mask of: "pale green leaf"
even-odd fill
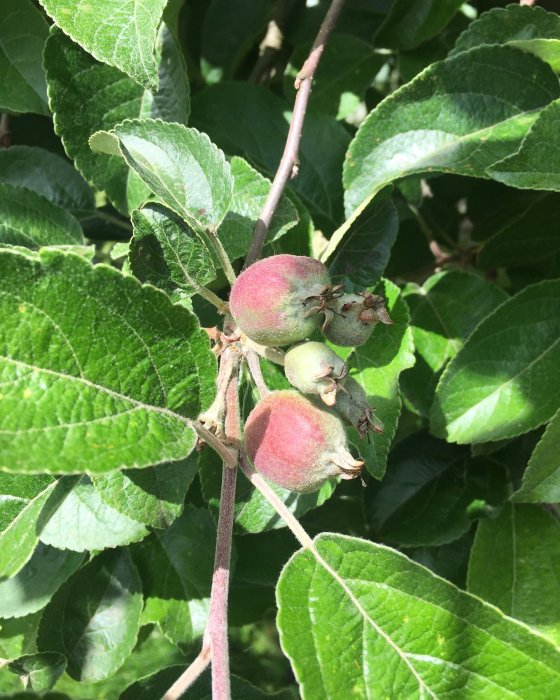
[[[411,700],[431,698],[493,700],[504,698],[531,700],[556,697],[560,694],[560,653],[552,644],[491,606],[465,593],[394,550],[367,541],[325,533],[314,540],[316,551],[302,550],[293,556],[282,572],[277,588],[278,618],[282,647],[290,659],[304,700],[351,698],[404,698]]]
[[[250,247],[254,228],[271,187],[271,182],[248,164],[243,158],[236,156],[230,160],[231,171],[233,178],[233,195],[229,209],[218,230],[218,236],[231,260],[235,260],[245,255]],[[267,245],[272,244],[298,223],[298,214],[294,205],[284,193],[273,216],[267,235]]]
[[[63,31],[99,61],[116,67],[147,88],[157,90],[159,81],[154,53],[157,29],[167,0],[93,0],[87,3],[80,0],[40,0],[45,10]]]
[[[94,134],[89,142],[94,150],[115,154],[116,142],[121,154],[128,164],[166,205],[186,220],[189,224],[198,228],[216,230],[225,217],[232,199],[233,183],[230,167],[223,154],[210,140],[207,135],[177,123],[166,123],[160,120],[142,119],[138,120],[125,120],[109,133]]]
[[[104,265],[93,267],[78,256],[46,250],[38,261],[17,253],[0,250],[0,373],[2,396],[0,403],[0,451],[3,469],[13,471],[72,473],[83,472],[102,473],[119,468],[142,467],[187,457],[197,440],[189,422],[213,399],[215,363],[206,335],[199,327],[196,318],[185,309],[172,304],[163,293]]]
[[[39,544],[26,564],[15,576],[0,581],[0,618],[22,617],[40,610],[45,607],[55,592],[79,567],[83,563],[84,555],[79,553],[64,551],[45,545]]]
[[[488,169],[488,173],[495,179],[510,186],[526,189],[530,189],[560,191],[560,144],[558,134],[558,122],[560,118],[560,100],[556,100],[545,108],[534,123],[521,144],[519,150],[508,157],[494,164]]]
[[[66,657],[62,654],[55,652],[44,652],[35,654],[23,656],[12,662],[8,667],[11,672],[21,676],[25,686],[28,689],[40,692],[52,689],[57,681],[64,672],[66,667]]]
[[[478,275],[456,270],[434,274],[422,286],[410,284],[405,291],[405,299],[411,312],[411,325],[417,360],[416,365],[402,376],[402,388],[407,398],[421,415],[428,416],[439,376],[448,361],[455,356],[478,323],[509,297],[505,292]]]
[[[172,462],[141,470],[126,470],[114,472],[94,478],[94,485],[104,501],[120,513],[132,519],[156,528],[167,528],[181,514],[186,493],[196,474],[198,467],[198,454],[192,454],[185,460]]]
[[[513,500],[519,502],[555,503],[560,502],[560,454],[558,448],[560,444],[560,411],[553,417],[540,441],[532,454],[527,467],[520,490],[514,495]]]
[[[341,276],[347,290],[353,285],[359,292],[365,287],[372,286],[378,283],[389,260],[392,246],[396,239],[399,226],[397,213],[388,192],[374,199],[348,227],[344,223],[332,236],[321,258],[329,268],[330,275]]]
[[[49,91],[50,106],[54,113],[54,124],[67,152],[82,175],[100,190],[104,190],[111,201],[121,212],[128,213],[142,204],[148,198],[149,190],[121,158],[92,152],[88,143],[89,137],[98,130],[111,129],[125,118],[156,116],[167,121],[186,123],[190,109],[189,88],[184,62],[176,41],[163,24],[158,35],[158,55],[160,82],[160,89],[156,94],[144,89],[117,69],[98,62],[59,30],[53,29],[45,50],[45,62]]]
[[[468,590],[500,608],[505,614],[520,620],[537,629],[558,646],[560,642],[560,579],[558,575],[560,568],[560,522],[538,506],[506,504],[497,519],[481,521],[478,526],[469,564],[468,581]]]
[[[70,214],[58,205],[52,203],[41,195],[24,187],[14,186],[10,184],[0,184],[0,243],[35,248],[52,245],[78,245],[83,243],[82,231],[79,222]]]
[[[139,629],[142,604],[141,581],[136,568],[127,549],[100,554],[62,586],[45,609],[40,624],[38,638],[38,651],[53,651],[65,654],[68,659],[67,673],[74,679],[84,681],[98,681],[113,675],[121,666],[135,646]]]
[[[132,552],[142,580],[145,599],[145,606],[142,618],[142,623],[157,623],[168,638],[175,643],[189,643],[201,637],[205,628],[209,607],[215,543],[215,526],[208,511],[188,505],[182,515],[167,529],[155,532],[147,539],[133,547]]]
[[[402,50],[410,50],[438,34],[449,22],[462,4],[462,0],[417,0],[412,3],[408,0],[395,0],[386,19],[375,35],[374,40],[377,46],[385,47]]]
[[[149,282],[171,293],[178,287],[188,296],[196,294],[199,289],[216,278],[216,273],[213,261],[208,249],[196,231],[191,228],[174,212],[158,204],[149,204],[141,209],[133,212],[132,217],[134,231],[130,246],[129,259],[132,272],[143,282]]]
[[[67,160],[57,154],[42,148],[21,145],[0,150],[0,182],[27,188],[44,197],[54,204],[67,209],[74,210],[77,214],[84,210],[93,210],[95,206],[93,194],[90,188],[80,175]]]
[[[469,27],[459,36],[454,49],[449,53],[452,55],[485,44],[495,44],[508,45],[532,53],[550,64],[556,71],[560,71],[560,16],[552,12],[548,12],[543,8],[511,4],[504,8],[493,8],[489,11],[484,13],[476,20],[470,23]]]
[[[431,65],[415,78],[380,103],[362,124],[350,146],[344,166],[345,201],[347,212],[355,217],[382,187],[400,177],[421,172],[447,172],[470,176],[485,177],[488,166],[516,151],[528,129],[537,117],[540,109],[559,96],[560,83],[550,67],[531,55],[508,47],[493,46],[477,48]]]
[[[63,481],[68,481],[69,487],[64,497],[60,502],[56,510],[44,524],[40,533],[40,541],[62,550],[70,550],[78,552],[102,550],[108,548],[127,545],[148,535],[148,530],[136,520],[130,518],[109,506],[101,497],[87,476],[82,478],[68,477]]]
[[[2,620],[0,624],[0,655],[6,659],[14,659],[26,654],[31,654],[37,651],[36,642],[37,631],[41,616],[41,613],[35,613],[22,618],[6,619]]]
[[[522,434],[550,420],[560,405],[560,375],[557,370],[560,362],[560,281],[546,281],[526,288],[500,306],[477,326],[461,350],[446,368],[439,382],[431,414],[431,424],[434,434],[459,443],[494,441]]]
[[[349,358],[350,374],[361,384],[384,427],[384,434],[373,434],[369,441],[359,439],[358,434],[354,429],[350,429],[351,438],[365,462],[367,470],[379,480],[385,472],[388,451],[395,433],[398,419],[401,411],[401,401],[399,393],[399,376],[402,371],[414,364],[412,334],[409,325],[409,312],[398,287],[385,279],[375,291],[386,298],[388,312],[393,322],[392,326],[378,323],[368,341],[363,345],[353,350]],[[346,359],[349,353],[347,349],[337,348],[337,352]]]
[[[0,109],[16,112],[33,112],[41,114],[48,114],[46,81],[42,65],[42,54],[48,34],[48,24],[31,0],[3,0],[0,18],[0,74],[2,78],[0,82]]]

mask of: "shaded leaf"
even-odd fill
[[[51,245],[71,245],[83,243],[82,230],[77,220],[62,208],[50,202],[43,196],[23,187],[17,187],[10,184],[0,184],[0,243],[35,248]]]
[[[62,551],[40,543],[29,560],[21,570],[13,577],[0,581],[0,618],[22,617],[41,610],[49,601],[58,588],[77,570],[84,560],[84,555],[73,552]]]
[[[42,614],[40,612],[20,618],[6,619],[1,621],[0,638],[0,653],[3,659],[14,659],[24,655],[36,652],[36,639],[39,622]]]
[[[223,154],[210,140],[206,134],[179,124],[150,119],[126,120],[109,132],[98,132],[91,137],[90,144],[93,149],[114,155],[120,152],[128,164],[166,205],[182,217],[189,225],[199,228],[216,230],[226,215],[232,198],[233,184],[230,168]]]
[[[461,0],[421,0],[411,3],[407,0],[395,0],[386,19],[374,36],[375,45],[389,48],[403,50],[410,50],[436,35],[445,27],[462,4]]]
[[[560,17],[556,14],[539,7],[533,7],[511,4],[504,8],[493,8],[489,11],[485,12],[477,19],[469,24],[468,28],[459,36],[454,49],[449,53],[452,55],[485,44],[493,44],[508,45],[532,53],[550,64],[553,69],[560,72]]]
[[[41,114],[48,114],[46,82],[42,64],[42,54],[48,34],[48,25],[41,13],[36,8],[31,0],[3,0],[0,21],[0,74],[2,78],[0,85],[0,109],[15,112],[33,112]]]
[[[46,45],[44,58],[48,81],[50,106],[54,113],[54,124],[68,154],[73,160],[80,173],[100,190],[104,190],[117,209],[126,214],[141,205],[148,198],[149,190],[119,157],[93,153],[88,144],[89,137],[98,130],[111,128],[126,118],[155,116],[166,120],[186,123],[190,108],[188,79],[180,50],[170,32],[163,24],[158,35],[160,91],[154,94],[144,89],[117,69],[100,63],[74,43],[59,30],[53,29]]]
[[[560,460],[558,450],[560,442],[560,412],[556,412],[540,441],[532,454],[527,467],[520,490],[514,494],[513,500],[517,502],[546,503],[555,503],[560,502]]]
[[[498,160],[516,151],[528,129],[538,116],[538,111],[558,97],[560,86],[557,77],[549,67],[533,56],[512,48],[495,46],[477,48],[429,66],[413,80],[395,92],[378,105],[361,125],[349,148],[344,167],[345,204],[348,215],[355,217],[381,188],[397,178],[419,172],[447,172],[485,178],[487,168]],[[531,75],[530,84],[526,80],[526,75]]]
[[[44,250],[39,260],[8,251],[0,251],[0,332],[2,395],[0,406],[0,453],[5,471],[103,472],[118,468],[147,466],[188,456],[197,439],[189,423],[211,401],[214,390],[215,359],[209,349],[208,338],[188,310],[172,304],[164,294],[102,264],[94,267],[77,256]]]
[[[503,304],[481,322],[470,336],[461,350],[447,367],[439,382],[431,414],[431,426],[434,434],[458,443],[494,441],[522,434],[550,420],[560,405],[560,376],[556,370],[560,361],[560,281],[547,281],[526,288]]]
[[[469,696],[480,698],[513,697],[538,700],[560,694],[560,654],[553,645],[481,601],[463,592],[397,552],[364,540],[325,533],[314,540],[317,552],[302,550],[293,556],[281,574],[277,589],[278,621],[283,649],[291,660],[303,698],[382,697],[423,698],[429,697],[464,698]]]
[[[95,477],[93,481],[97,490],[105,502],[120,513],[151,527],[166,528],[181,514],[186,493],[198,470],[198,455],[192,453],[187,459],[176,462],[167,463],[141,470],[123,470]]]
[[[127,550],[119,550],[99,555],[61,587],[44,611],[40,625],[38,639],[39,650],[54,651],[65,654],[68,659],[67,673],[74,679],[84,681],[98,681],[113,675],[121,666],[136,644],[142,608],[141,582],[137,571]]]
[[[157,89],[159,81],[154,52],[157,29],[167,0],[94,0],[93,4],[89,3],[78,3],[69,8],[67,0],[40,0],[45,10],[63,31],[99,61],[115,66],[148,89]]]
[[[178,287],[188,296],[195,294],[198,290],[216,277],[216,273],[211,255],[196,231],[191,228],[174,212],[158,204],[148,204],[141,209],[133,212],[132,217],[134,231],[130,246],[129,259],[132,272],[143,282],[149,282],[171,293]]]
[[[56,682],[65,671],[66,663],[66,657],[62,654],[54,652],[44,652],[31,655],[27,655],[19,658],[11,663],[8,667],[11,672],[21,676],[24,683],[29,689],[39,692],[52,689]]]
[[[498,518],[479,522],[469,564],[468,590],[500,608],[505,614],[520,620],[537,629],[558,646],[560,639],[560,580],[558,576],[560,565],[560,522],[537,506],[506,504]]]

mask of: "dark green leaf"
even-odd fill
[[[375,44],[379,46],[403,50],[409,50],[438,34],[445,27],[462,4],[462,0],[417,0],[412,3],[407,0],[395,0],[388,17],[375,35]]]
[[[302,550],[294,555],[283,571],[277,587],[279,609],[278,622],[283,648],[291,660],[303,699],[366,697],[379,698],[445,698],[461,700],[467,697],[491,699],[509,697],[527,700],[539,700],[560,695],[560,652],[550,643],[481,601],[463,592],[397,552],[373,543],[340,535],[324,534],[315,539],[316,551]]]
[[[513,501],[520,502],[555,503],[560,502],[560,459],[558,449],[560,442],[560,411],[552,419],[530,458],[521,488],[514,496]]]
[[[355,217],[381,188],[398,177],[421,172],[444,172],[483,177],[491,164],[515,152],[540,110],[559,96],[560,85],[551,68],[531,55],[512,48],[496,46],[474,49],[432,65],[410,82],[385,99],[362,124],[348,151],[344,168],[345,201],[347,212]],[[531,74],[530,83],[525,79]]]
[[[498,518],[479,522],[469,565],[468,590],[500,608],[505,614],[520,620],[537,629],[558,646],[560,639],[560,579],[557,574],[560,567],[560,522],[537,506],[506,504]]]
[[[46,82],[42,64],[42,54],[48,34],[48,25],[43,16],[36,8],[31,0],[3,0],[0,21],[0,74],[2,78],[0,85],[0,109],[17,112],[35,112],[41,114],[48,114]]]
[[[364,287],[376,285],[381,278],[389,259],[392,246],[397,236],[399,223],[396,210],[388,194],[376,197],[346,229],[346,223],[336,231],[331,238],[322,258],[329,268],[331,276],[342,276],[347,290],[352,286],[361,291]],[[341,240],[343,241],[339,247],[337,243]]]
[[[56,594],[43,613],[38,636],[39,651],[55,651],[65,654],[68,659],[67,673],[75,680],[98,681],[113,675],[121,666],[136,644],[142,609],[141,581],[127,549],[101,554],[71,578]]]
[[[197,438],[189,423],[211,401],[214,390],[215,359],[209,349],[208,337],[198,326],[198,322],[186,309],[173,305],[163,293],[105,266],[94,267],[77,256],[46,250],[39,261],[14,252],[0,251],[0,340],[3,389],[0,405],[0,452],[4,470],[102,473],[116,469],[147,466],[188,456]]]
[[[11,672],[21,676],[24,683],[29,689],[39,692],[52,689],[58,679],[64,673],[66,666],[66,657],[62,654],[54,652],[45,652],[21,657],[11,663],[8,668]]]
[[[117,69],[100,63],[74,43],[59,30],[53,30],[45,48],[45,60],[51,108],[54,112],[55,128],[61,137],[68,155],[73,158],[77,168],[86,179],[105,192],[113,204],[123,213],[128,213],[142,204],[148,198],[149,190],[119,157],[93,153],[88,144],[89,137],[98,130],[108,130],[126,118],[154,116],[170,121],[186,123],[190,109],[188,81],[182,57],[171,34],[163,24],[158,36],[160,51],[160,91],[154,94],[144,89]]]
[[[94,0],[93,4],[89,3],[69,7],[67,0],[40,0],[41,4],[59,27],[77,43],[98,60],[116,67],[147,88],[157,90],[159,81],[157,67],[154,56],[157,30],[165,6],[166,0],[105,0]]]
[[[483,14],[469,25],[468,29],[461,34],[451,55],[485,44],[495,44],[508,45],[534,54],[551,65],[556,71],[560,71],[560,17],[556,14],[539,7],[533,7],[511,4],[504,8],[494,8]]]
[[[64,581],[76,571],[83,561],[84,555],[79,553],[62,551],[40,543],[24,567],[13,577],[0,581],[0,618],[22,617],[42,609],[48,602]]]
[[[245,83],[224,83],[205,89],[193,99],[192,121],[201,131],[205,131],[228,155],[244,155],[249,161],[270,175],[275,173],[280,160],[288,130],[287,114],[291,108],[289,104],[261,86]],[[328,227],[338,224],[342,215],[342,195],[340,183],[341,163],[349,141],[347,131],[334,120],[324,115],[311,114],[306,118],[299,153],[300,163],[299,174],[292,184],[314,216]]]
[[[188,296],[192,296],[203,286],[215,279],[216,273],[211,255],[196,231],[191,228],[174,212],[158,204],[149,204],[141,209],[133,212],[132,217],[134,232],[130,245],[129,259],[132,272],[143,282],[149,282],[169,292],[173,292],[178,287]]]
[[[41,617],[41,613],[35,613],[22,618],[6,619],[2,620],[0,632],[0,655],[5,659],[14,659],[24,655],[36,652],[36,639],[39,622]]]
[[[181,514],[186,493],[198,469],[198,455],[193,453],[185,460],[167,463],[141,470],[126,470],[113,472],[94,478],[94,485],[103,499],[114,509],[128,517],[150,526],[158,528],[167,528]]]
[[[438,385],[431,415],[431,423],[434,434],[458,443],[494,441],[522,434],[550,420],[560,405],[560,375],[557,370],[560,362],[560,281],[548,281],[528,287],[504,303],[479,324],[460,351],[447,367]]]
[[[205,510],[188,505],[182,515],[168,529],[154,533],[147,539],[133,547],[132,551],[142,579],[145,599],[145,606],[142,618],[142,623],[157,623],[165,635],[176,644],[188,644],[201,637],[205,628],[209,606],[215,542],[215,528],[210,514]]]
[[[0,243],[33,248],[52,245],[71,245],[83,243],[82,231],[78,222],[75,218],[59,206],[50,202],[43,196],[23,187],[17,187],[10,184],[0,184]]]

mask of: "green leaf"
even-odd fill
[[[560,443],[560,411],[553,417],[540,441],[532,454],[526,469],[521,487],[514,495],[513,501],[523,503],[555,503],[560,502],[560,460],[557,447]]]
[[[64,673],[66,666],[66,657],[62,654],[54,652],[45,652],[21,657],[11,663],[7,668],[13,673],[22,676],[22,680],[27,688],[39,692],[52,689],[56,682]]]
[[[415,48],[427,40],[437,35],[449,22],[462,4],[462,0],[418,0],[412,4],[407,0],[395,0],[386,19],[374,36],[375,45],[400,50],[409,50]]]
[[[136,520],[130,518],[109,506],[101,497],[88,478],[84,476],[80,478],[72,477],[64,479],[70,486],[66,488],[66,492],[57,509],[43,526],[39,536],[42,543],[66,550],[80,552],[101,550],[112,547],[123,546],[143,538],[148,534],[147,529]]]
[[[82,681],[98,681],[113,675],[121,666],[135,646],[139,629],[142,606],[141,581],[128,550],[118,550],[99,555],[64,584],[44,611],[39,629],[38,646],[40,651],[53,651],[65,654],[68,659],[67,673],[73,678]]]
[[[68,161],[55,153],[42,148],[21,145],[0,150],[0,182],[29,189],[44,197],[54,204],[66,209],[74,210],[78,215],[81,210],[93,210],[95,206],[93,194],[88,185]]]
[[[288,130],[288,122],[291,105],[261,86],[249,83],[231,82],[212,86],[198,93],[193,100],[192,123],[208,134],[213,141],[229,155],[243,155],[252,164],[271,176],[276,172],[283,150]],[[330,229],[339,223],[342,215],[341,165],[349,140],[346,130],[333,119],[325,115],[311,114],[306,117],[299,151],[300,165],[299,174],[291,184],[318,222]]]
[[[251,534],[286,527],[286,524],[260,492],[254,488],[242,473],[238,472],[236,487],[236,496],[234,512],[234,533],[239,534]],[[203,496],[215,518],[217,520],[220,502],[220,493],[223,467],[220,459],[211,450],[205,450],[200,457],[200,479]],[[336,484],[333,480],[328,480],[319,491],[313,493],[299,494],[270,483],[271,487],[295,516],[299,518],[308,511],[321,505],[333,494]]]
[[[5,659],[14,659],[26,654],[33,654],[36,650],[36,641],[37,631],[41,616],[41,613],[35,613],[22,618],[7,619],[1,621],[0,638],[0,655]]]
[[[39,261],[14,252],[0,251],[0,378],[3,384],[0,405],[0,451],[3,469],[16,472],[101,473],[120,468],[142,467],[187,457],[197,440],[189,421],[211,402],[214,391],[215,359],[210,350],[207,335],[199,327],[196,318],[185,309],[172,304],[163,293],[102,264],[94,267],[76,255],[44,250]]]
[[[158,204],[149,204],[141,209],[133,212],[132,217],[134,231],[130,246],[129,260],[132,272],[143,282],[149,282],[169,292],[173,292],[178,287],[188,296],[192,296],[203,286],[215,279],[216,273],[213,261],[208,249],[199,236],[197,232],[184,223],[180,217],[172,211]]]
[[[504,291],[477,275],[456,270],[434,274],[421,286],[409,285],[405,291],[405,299],[410,309],[412,334],[418,362],[401,377],[403,390],[407,398],[421,415],[428,417],[432,403],[438,379],[447,362],[455,356],[478,323],[509,297]]]
[[[340,120],[349,117],[359,107],[366,90],[386,60],[385,56],[375,54],[371,45],[350,34],[334,33],[326,45],[313,81],[313,89],[309,100],[308,111],[328,114]],[[284,78],[284,93],[291,104],[295,98],[294,80],[310,51],[311,45],[306,44],[297,46],[290,59]]]
[[[0,110],[19,112],[33,112],[41,114],[48,114],[46,81],[42,65],[42,54],[48,34],[48,25],[41,13],[36,8],[31,0],[3,0],[0,21],[0,74],[2,78],[0,85]]]
[[[36,248],[51,245],[70,245],[83,243],[82,231],[79,222],[71,215],[60,207],[50,202],[43,196],[23,187],[16,187],[10,184],[0,184],[0,243]]]
[[[556,14],[539,7],[533,7],[510,4],[505,8],[493,8],[489,11],[484,13],[476,20],[470,23],[469,27],[459,36],[454,49],[449,53],[452,55],[485,44],[493,44],[508,45],[532,53],[551,65],[554,70],[560,71],[560,17]]]
[[[522,434],[550,420],[560,405],[560,374],[556,371],[560,361],[560,280],[543,282],[526,288],[503,304],[481,322],[470,336],[461,350],[447,367],[438,385],[431,415],[431,424],[434,434],[459,443],[494,441]]]
[[[512,48],[495,46],[477,48],[432,65],[377,106],[361,125],[348,150],[344,167],[345,200],[347,213],[356,216],[380,189],[397,178],[420,172],[445,172],[487,178],[486,169],[493,163],[516,151],[528,129],[538,116],[538,111],[559,96],[560,85],[557,77],[549,67],[533,56]],[[531,75],[531,81],[527,84],[526,75]]]
[[[369,485],[365,498],[368,518],[378,539],[405,547],[438,546],[456,540],[469,530],[475,517],[484,516],[491,507],[500,505],[507,500],[509,484],[506,470],[491,460],[482,458],[471,458],[467,448],[447,444],[424,433],[415,433],[397,444],[390,456],[388,470],[382,482]]]
[[[177,644],[188,644],[201,637],[205,628],[209,607],[216,533],[214,523],[208,511],[187,505],[182,515],[168,529],[156,532],[132,548],[134,560],[139,570],[143,584],[145,602],[142,623],[156,623],[170,640]]]
[[[560,170],[559,141],[557,127],[560,116],[560,100],[556,100],[549,105],[541,112],[524,139],[518,151],[494,164],[488,169],[488,173],[495,179],[510,186],[526,189],[532,189],[560,191]]]
[[[384,425],[384,433],[374,435],[370,442],[360,440],[355,429],[350,429],[351,438],[366,463],[367,470],[376,478],[380,479],[385,472],[387,456],[396,428],[401,409],[401,400],[399,394],[399,376],[402,371],[414,364],[412,334],[409,325],[409,315],[407,306],[398,287],[388,280],[384,280],[376,292],[384,295],[393,325],[378,324],[367,342],[363,345],[353,350],[349,359],[350,373],[363,387],[371,404],[375,407],[377,415]],[[348,349],[337,348],[337,352],[343,357],[348,357]]]
[[[235,155],[230,161],[231,171],[233,178],[233,197],[228,211],[218,230],[218,236],[231,260],[235,260],[245,255],[249,249],[252,239],[253,231],[272,184],[242,158]],[[285,193],[281,199],[272,219],[267,236],[267,245],[272,244],[297,224],[299,218],[296,208]]]
[[[457,699],[472,697],[482,700],[508,697],[533,700],[560,694],[560,654],[554,646],[522,625],[503,616],[498,610],[463,592],[397,552],[370,542],[334,534],[324,534],[315,539],[316,551],[302,550],[294,555],[283,571],[277,587],[278,618],[282,647],[290,659],[304,699],[365,697],[418,699],[427,697]]]
[[[62,140],[67,153],[72,158],[81,174],[99,190],[104,190],[111,201],[120,211],[126,214],[141,205],[148,197],[150,191],[119,157],[93,153],[88,144],[89,137],[96,131],[112,129],[116,124],[127,118],[154,116],[169,121],[186,122],[190,111],[189,88],[183,59],[176,41],[163,24],[158,35],[158,50],[160,89],[156,94],[144,89],[117,69],[98,62],[56,28],[52,31],[46,45],[44,58],[48,81],[50,106],[54,113],[55,128]]]
[[[187,459],[176,462],[172,462],[141,470],[127,470],[114,472],[93,478],[95,487],[105,502],[120,513],[146,525],[158,528],[167,528],[181,514],[186,493],[198,470],[198,455],[192,454]]]
[[[150,119],[126,120],[117,126],[108,134],[104,132],[94,134],[90,141],[92,149],[115,154],[117,147],[128,164],[166,205],[186,220],[189,225],[199,228],[216,230],[226,215],[232,199],[233,183],[230,168],[223,154],[210,140],[207,135],[179,124]]]
[[[13,577],[0,581],[0,618],[22,617],[40,610],[45,607],[56,591],[79,567],[83,563],[84,555],[73,552],[63,551],[39,543],[27,564]]]
[[[322,258],[327,265],[332,276],[343,276],[346,288],[354,287],[360,289],[378,284],[389,260],[392,246],[396,239],[399,226],[397,213],[388,193],[375,198],[348,227],[344,224],[332,236]]]
[[[560,522],[537,506],[506,504],[498,518],[479,522],[469,564],[468,591],[499,607],[506,614],[522,621],[538,630],[558,646],[560,642],[560,580],[558,576],[560,565]]]
[[[560,197],[556,194],[535,194],[529,202],[522,202],[492,227],[492,236],[483,242],[477,257],[477,266],[484,270],[500,267],[516,268],[549,260],[560,252],[560,237],[558,233],[560,222]]]
[[[154,53],[157,30],[167,0],[95,0],[91,3],[80,3],[69,8],[67,0],[39,0],[44,8],[58,26],[73,40],[99,61],[118,68],[146,88],[157,90],[159,81]]]

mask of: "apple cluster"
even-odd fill
[[[352,425],[363,439],[370,431],[383,433],[383,425],[376,416],[361,385],[349,375],[346,363],[326,343],[308,339],[320,333],[334,345],[353,347],[365,344],[377,323],[392,324],[383,298],[366,291],[359,293],[346,293],[342,285],[333,285],[325,265],[313,258],[285,254],[272,256],[256,262],[240,274],[232,288],[230,299],[230,311],[240,330],[251,340],[261,345],[274,347],[290,345],[285,355],[285,375],[295,390],[275,391],[261,400],[249,415],[245,427],[245,447],[256,469],[274,483],[296,492],[315,492],[329,477],[351,479],[360,475],[363,462],[354,458],[349,450],[344,423]]]

